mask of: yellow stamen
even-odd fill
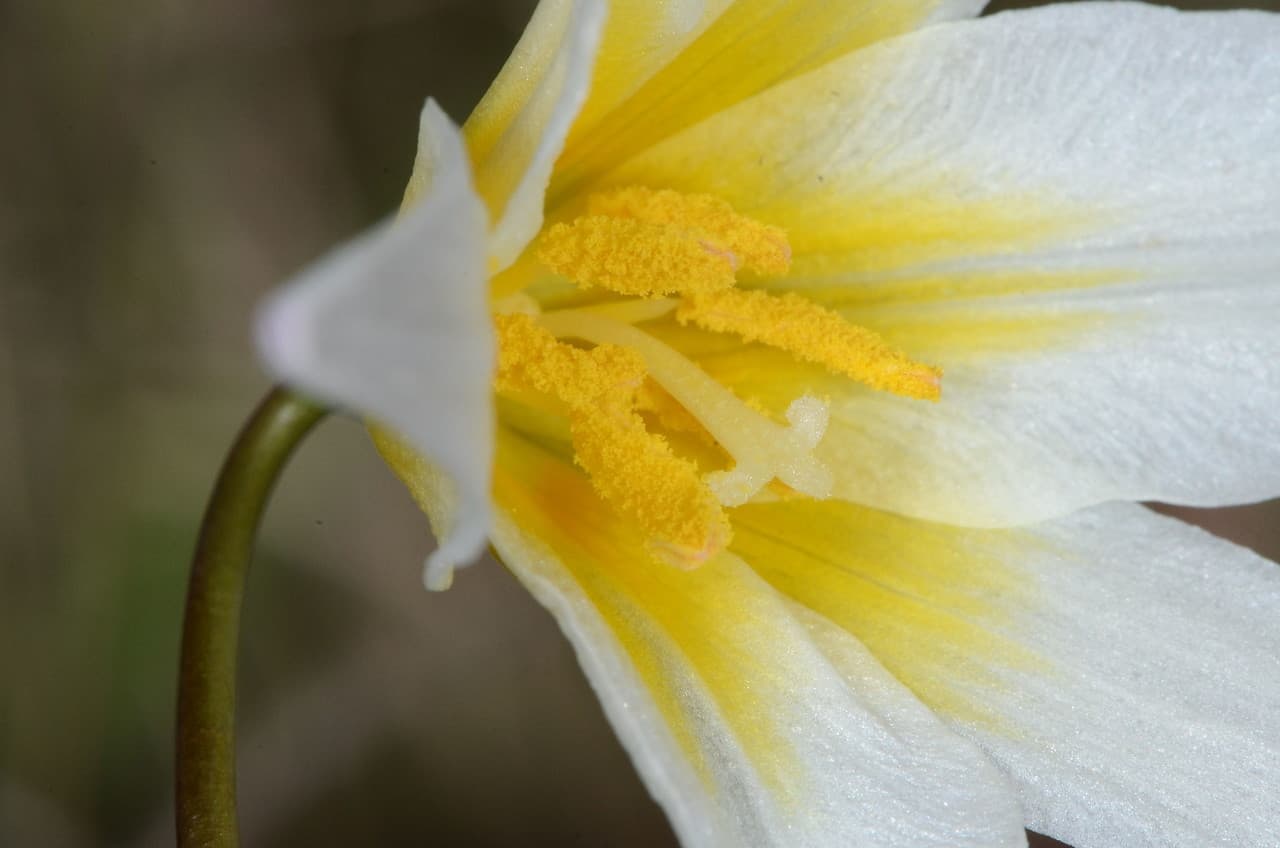
[[[622,218],[632,218],[652,223],[672,225],[703,233],[711,240],[736,256],[745,267],[764,275],[783,275],[790,269],[791,250],[785,234],[780,228],[762,223],[736,212],[729,203],[712,195],[683,193],[672,190],[656,190],[638,186],[634,186],[591,196],[588,200],[588,214]]]
[[[538,242],[537,256],[547,267],[583,287],[600,287],[621,294],[643,297],[721,291],[732,287],[740,267],[765,275],[785,275],[790,265],[790,247],[783,231],[735,212],[729,204],[713,196],[631,187],[588,197],[588,214],[569,222],[552,225]]]
[[[734,286],[736,259],[729,252],[682,228],[632,219],[588,215],[568,224],[555,224],[540,238],[537,255],[548,267],[583,287],[601,287],[620,294],[645,297],[664,294],[721,290]]]
[[[913,361],[873,332],[797,295],[736,290],[736,273],[743,269],[762,276],[780,276],[790,270],[791,250],[784,232],[739,213],[718,197],[631,186],[587,197],[583,216],[550,226],[539,239],[518,282],[535,280],[538,263],[583,288],[599,288],[623,297],[583,297],[590,305],[542,312],[526,298],[506,298],[496,305],[500,352],[497,384],[499,391],[536,393],[555,399],[556,413],[566,413],[576,461],[604,500],[648,535],[659,558],[690,568],[725,549],[732,531],[725,509],[760,500],[830,497],[834,483],[831,471],[815,454],[828,424],[829,402],[809,396],[798,397],[786,410],[786,425],[741,399],[686,356],[636,325],[674,316],[679,322],[768,344],[874,387],[909,397],[938,399],[942,371]],[[561,337],[586,343],[585,347],[563,343]]]
[[[815,441],[811,414],[798,417],[791,428],[780,426],[756,411],[681,354],[634,326],[607,319],[584,309],[544,313],[536,320],[556,336],[577,338],[598,345],[618,345],[640,354],[652,378],[705,427],[736,463],[733,469],[708,476],[708,482],[724,505],[742,504],[776,477],[807,496],[822,498],[829,496],[833,483],[831,473],[812,453]]]
[[[642,357],[627,348],[605,343],[587,351],[560,342],[528,315],[496,315],[495,320],[499,341],[499,362],[496,383],[499,391],[534,391],[555,396],[567,406],[576,462],[587,472],[601,497],[640,525],[652,537],[655,555],[683,567],[693,567],[725,548],[732,532],[726,514],[692,463],[675,455],[663,437],[648,432],[636,411],[636,393],[646,374]]]
[[[793,293],[776,296],[763,291],[734,289],[720,292],[699,293],[687,296],[676,311],[680,323],[692,323],[710,331],[735,333],[749,342],[759,342],[787,351],[800,359],[820,364],[874,388],[917,399],[938,400],[941,392],[941,369],[915,362],[888,344],[875,332],[848,322],[839,314]]]

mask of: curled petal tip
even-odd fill
[[[445,591],[451,587],[456,569],[471,565],[482,556],[488,537],[491,521],[491,515],[483,498],[469,498],[462,499],[465,508],[459,512],[460,523],[449,532],[441,535],[439,547],[426,558],[423,574],[423,585],[430,591]]]
[[[453,564],[439,559],[433,555],[428,558],[424,567],[423,578],[424,587],[429,591],[438,592],[446,591],[452,586],[455,572],[455,568]]]

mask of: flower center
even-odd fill
[[[791,249],[783,231],[740,214],[718,197],[632,187],[590,197],[585,216],[547,228],[537,243],[537,256],[550,270],[583,288],[598,288],[621,297],[592,306],[541,313],[531,300],[514,313],[495,316],[499,343],[498,392],[539,394],[556,398],[568,419],[576,462],[587,472],[601,497],[643,529],[657,558],[682,567],[694,567],[724,548],[732,535],[726,509],[776,492],[822,499],[832,492],[832,473],[814,454],[827,426],[827,403],[807,395],[791,402],[784,426],[744,402],[687,357],[636,325],[672,315],[680,323],[774,347],[868,385],[907,397],[936,400],[942,372],[911,360],[875,334],[800,296],[736,288],[736,273],[744,268],[763,276],[781,276],[789,270]],[[727,457],[726,467],[706,470],[673,448],[671,440],[648,425],[640,412],[649,412],[659,430],[697,432]]]

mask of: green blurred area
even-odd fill
[[[254,302],[290,272],[394,208],[413,157],[418,111],[428,93],[461,120],[501,64],[532,9],[532,0],[238,0],[202,5],[129,0],[107,5],[20,1],[0,9],[0,317],[0,825],[0,846],[169,845],[173,691],[185,571],[203,501],[237,426],[267,386],[252,353],[248,329]],[[273,502],[250,584],[242,675],[240,788],[246,844],[670,845],[669,828],[631,770],[555,625],[495,563],[481,563],[444,596],[418,591],[420,563],[431,545],[425,522],[354,424],[335,419],[304,447]],[[1277,509],[1274,505],[1199,514],[1216,531],[1278,556]]]

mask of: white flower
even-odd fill
[[[1023,844],[1023,824],[1079,846],[1270,845],[1280,826],[1280,569],[1248,552],[1125,501],[1149,499],[1213,506],[1280,495],[1280,17],[1254,12],[1187,14],[1123,3],[1072,4],[964,22],[980,5],[969,0],[620,2],[543,2],[511,60],[460,134],[428,103],[407,212],[306,272],[265,311],[260,334],[267,361],[281,378],[387,425],[378,442],[445,538],[428,575],[438,586],[489,537],[506,564],[559,619],[646,783],[687,845],[1005,846]],[[946,369],[941,402],[925,403],[938,377],[915,359]],[[730,299],[711,308],[697,298],[704,283]],[[786,339],[768,317],[792,303]],[[494,320],[503,346],[494,405]],[[710,207],[735,214],[708,224]]]

